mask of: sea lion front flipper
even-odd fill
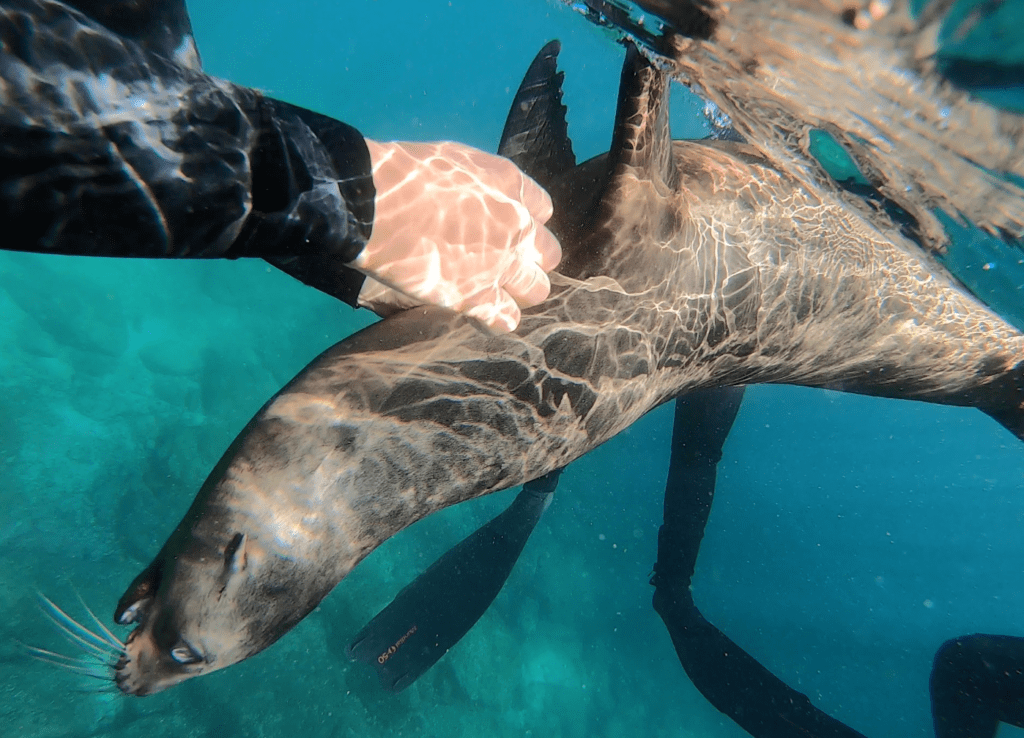
[[[517,91],[504,126],[497,153],[510,159],[521,169],[545,188],[549,188],[553,177],[568,171],[577,164],[567,129],[566,108],[562,103],[564,72],[557,71],[557,58],[561,48],[559,41],[553,40],[543,47],[532,62]]]
[[[527,484],[507,509],[451,549],[399,593],[394,600],[362,629],[347,648],[350,659],[375,666],[384,690],[400,692],[419,678],[468,632],[488,608],[504,585],[536,524],[549,504],[560,474],[561,468]]]

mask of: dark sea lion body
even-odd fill
[[[371,326],[323,353],[264,406],[227,451],[153,564],[138,576],[116,608],[119,622],[139,622],[116,677],[123,691],[143,695],[246,658],[281,637],[383,540],[439,509],[538,477],[587,453],[664,401],[694,388],[764,382],[787,383],[980,407],[1021,437],[1023,337],[955,284],[912,243],[880,230],[841,203],[809,193],[770,167],[747,145],[669,141],[663,77],[633,51],[626,60],[612,153],[558,173],[561,128],[546,115],[560,102],[552,49],[531,67],[516,102],[538,111],[542,120],[510,120],[502,148],[545,183],[555,199],[555,229],[566,251],[549,300],[526,313],[516,333],[493,337],[471,321],[440,309],[414,309]]]

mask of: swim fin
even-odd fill
[[[510,574],[536,524],[549,504],[560,474],[559,469],[526,484],[507,509],[447,552],[411,583],[401,590],[394,600],[362,629],[349,646],[347,651],[350,659],[375,666],[384,689],[398,693],[417,680],[470,630],[494,600]]]

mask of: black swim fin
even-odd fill
[[[411,583],[355,637],[347,651],[350,659],[375,666],[384,689],[399,693],[419,678],[468,632],[491,604],[505,583],[536,524],[549,504],[561,470],[556,470],[527,484],[506,510],[451,549]]]

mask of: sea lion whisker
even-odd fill
[[[110,685],[91,689],[73,689],[68,691],[79,694],[102,695],[113,695],[118,696],[123,694],[111,680]]]
[[[90,652],[86,652],[84,656],[76,657],[32,645],[16,640],[15,643],[30,657],[38,661],[57,666],[63,669],[95,679],[112,681],[112,674],[118,662],[108,659],[103,659]]]
[[[96,670],[102,668],[102,664],[93,664],[89,666],[80,666],[67,663],[57,659],[49,658],[38,653],[31,653],[32,658],[44,663],[51,664],[67,671],[94,679],[106,681],[112,681],[112,676],[108,673],[101,673]]]
[[[86,654],[101,659],[113,654],[103,650],[86,640],[78,636],[64,628],[58,623],[55,624],[61,629],[61,633],[70,644],[83,649]]]
[[[19,646],[25,650],[29,656],[42,660],[51,660],[56,659],[61,661],[70,665],[78,665],[83,667],[90,666],[96,666],[107,662],[99,662],[95,656],[88,654],[84,657],[74,657],[47,649],[18,642]]]
[[[123,653],[124,647],[116,647],[80,624],[43,595],[39,594],[41,601],[41,608],[50,620],[72,644],[77,645],[98,656],[105,658],[110,656],[119,651]]]
[[[126,645],[108,628],[100,620],[92,611],[78,592],[75,593],[81,605],[101,631],[103,639],[107,641],[112,646],[121,651],[125,651]]]

